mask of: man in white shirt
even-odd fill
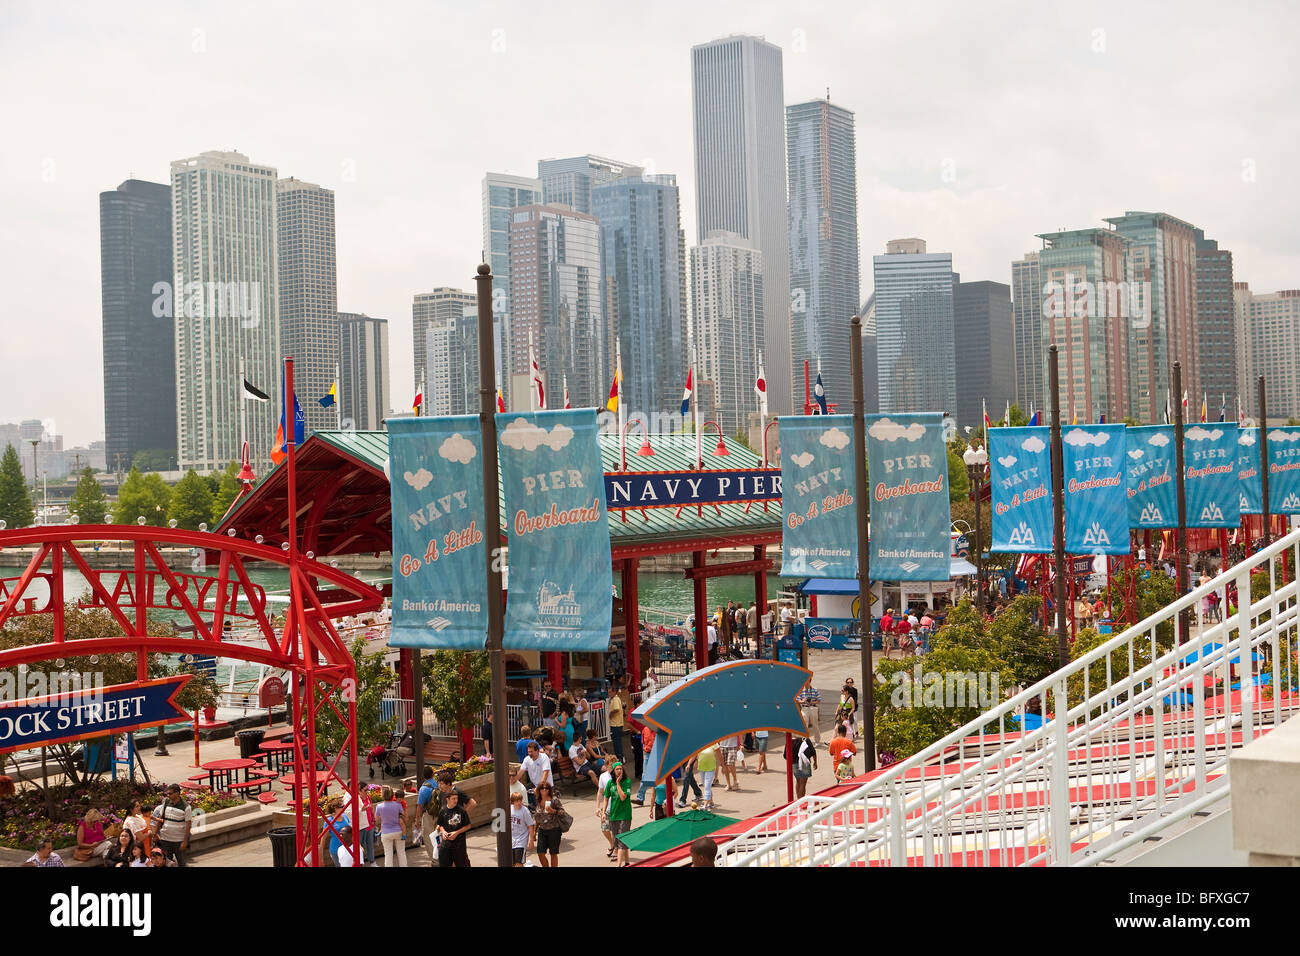
[[[792,625],[793,609],[788,605],[782,605],[780,611],[780,620],[783,634],[788,636],[792,631]]]
[[[538,785],[544,782],[553,784],[550,759],[540,751],[537,741],[530,741],[527,746],[528,754],[522,762],[516,780],[522,783],[526,774],[529,780],[528,795],[530,809],[535,807],[535,792]]]
[[[707,628],[707,644],[708,660],[709,664],[713,664],[717,663],[718,657],[718,633],[710,618]]]
[[[354,858],[351,849],[352,837],[353,835],[351,826],[343,826],[339,832],[340,846],[337,853],[339,867],[346,867],[351,868],[354,864]]]

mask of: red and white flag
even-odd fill
[[[546,410],[544,386],[537,361],[534,354],[531,358],[531,367],[532,371],[534,392],[536,399],[536,410]]]
[[[567,374],[565,374],[563,380],[564,404],[565,409],[571,409],[570,398],[567,386]]]
[[[761,415],[766,416],[768,411],[768,407],[765,378],[761,353],[759,355],[757,380],[754,389],[759,398]]]

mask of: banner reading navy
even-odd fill
[[[850,579],[857,575],[856,523],[852,516],[854,475],[852,445],[852,415],[783,416],[779,419],[782,445],[781,480],[783,516],[782,539],[782,575]]]

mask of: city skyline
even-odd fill
[[[215,148],[233,149],[336,192],[340,306],[400,317],[416,291],[444,285],[468,289],[482,250],[480,189],[485,170],[532,175],[539,159],[591,151],[679,177],[683,209],[695,208],[690,99],[690,47],[737,33],[757,34],[783,49],[785,106],[825,94],[857,115],[860,242],[874,253],[894,236],[925,235],[933,248],[951,251],[971,278],[1009,282],[1009,267],[1047,228],[1080,228],[1127,209],[1167,210],[1202,228],[1233,253],[1234,278],[1266,293],[1292,288],[1300,234],[1293,221],[1296,187],[1285,179],[1298,150],[1283,121],[1297,86],[1277,17],[1225,22],[1206,6],[1186,8],[1175,30],[1157,13],[1109,7],[1090,19],[1044,10],[1028,25],[1021,10],[952,10],[941,29],[921,13],[841,10],[829,15],[755,13],[737,5],[701,11],[686,27],[666,17],[637,31],[649,67],[628,74],[625,47],[603,43],[594,24],[567,24],[563,39],[591,52],[561,75],[546,52],[562,35],[520,6],[495,25],[464,13],[409,10],[409,41],[378,21],[347,32],[318,27],[329,42],[348,43],[362,63],[399,52],[425,27],[462,37],[450,62],[413,72],[410,92],[353,76],[332,76],[281,43],[294,19],[277,11],[258,35],[232,32],[219,14],[197,16],[160,6],[140,21],[113,67],[88,93],[74,71],[49,68],[64,59],[95,70],[102,35],[117,21],[108,11],[88,10],[75,26],[54,28],[48,14],[30,7],[5,11],[0,40],[10,81],[40,62],[41,87],[13,103],[10,125],[17,147],[6,156],[0,191],[12,227],[0,241],[17,315],[44,315],[66,333],[50,337],[38,322],[10,321],[5,351],[22,360],[0,386],[3,419],[55,418],[73,445],[103,436],[97,210],[92,196],[127,178],[163,182],[171,159]],[[304,76],[319,89],[298,130],[258,105],[302,87]],[[483,129],[482,141],[411,130],[407,118],[434,101],[434,126]],[[393,325],[393,382],[411,381],[409,327]],[[259,73],[258,101],[224,94],[231,68]],[[1166,104],[1136,125],[1106,105],[1117,99]],[[52,363],[65,361],[85,379],[57,393],[43,385]],[[147,84],[159,98],[155,111],[125,111],[126,91]],[[1067,112],[1052,104],[1061,83],[1038,78],[1066,69],[1077,95]],[[509,119],[474,120],[484,98],[508,97]],[[1179,82],[1173,65],[1202,63],[1201,90]],[[865,66],[858,54],[862,36],[893,36]],[[1017,151],[1005,147],[1026,114],[1038,117],[1032,134]],[[973,33],[981,37],[987,61],[965,58]],[[399,228],[404,221],[432,221],[441,227],[411,234]],[[698,244],[693,216],[682,215],[687,246]],[[547,107],[562,98],[579,106],[564,116]],[[612,79],[599,85],[575,81],[599,70]],[[907,69],[917,50],[926,51],[926,70]],[[523,84],[545,61],[548,82]],[[392,104],[376,112],[368,103],[392,93]],[[1199,147],[1166,154],[1179,137]],[[890,80],[908,70],[909,82],[901,91]],[[1223,108],[1206,110],[1205,88]],[[412,176],[412,155],[427,173]],[[259,74],[274,55],[284,63]],[[443,88],[475,95],[439,96]],[[590,116],[604,120],[593,136]]]

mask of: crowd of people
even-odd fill
[[[193,813],[179,786],[174,784],[167,789],[163,802],[147,810],[141,801],[134,802],[120,823],[107,824],[103,813],[97,807],[88,809],[78,824],[73,859],[79,862],[102,861],[103,866],[115,868],[150,867],[184,867],[193,823]],[[46,837],[23,866],[58,867],[66,865],[61,856],[53,851],[53,839]]]

